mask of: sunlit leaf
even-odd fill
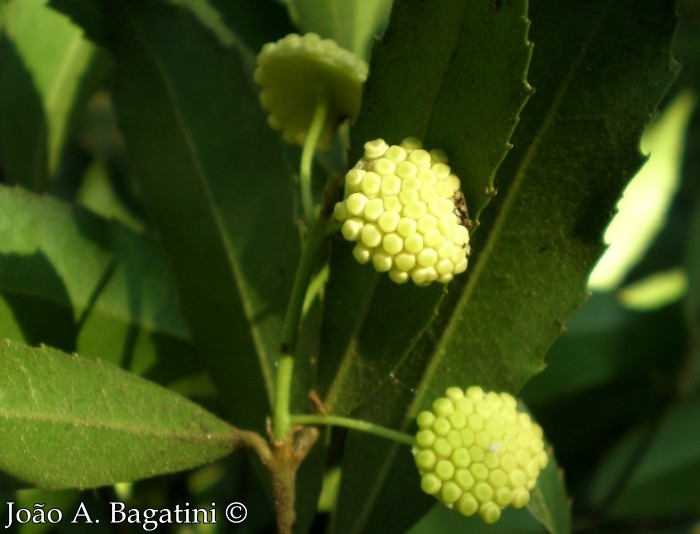
[[[65,354],[49,348],[37,349],[3,340],[0,344],[0,367],[3,378],[0,387],[0,438],[4,444],[0,469],[18,479],[46,489],[96,487],[190,468],[213,460],[231,452],[237,444],[233,428],[184,398],[107,363]]]
[[[40,197],[18,188],[0,186],[0,314],[2,318],[1,336],[33,344],[47,344],[69,352],[78,351],[85,356],[97,357],[142,373],[152,373],[167,383],[197,370],[196,356],[190,344],[188,328],[179,312],[171,269],[159,246],[152,240],[129,230],[120,224],[100,218],[83,209],[46,197]]]
[[[640,259],[663,225],[669,205],[680,184],[680,162],[684,148],[684,136],[692,113],[695,107],[696,97],[687,91],[677,96],[664,112],[649,127],[642,137],[641,149],[650,157],[626,188],[618,205],[618,211],[605,232],[605,242],[611,244],[600,259],[589,277],[589,288],[595,291],[611,291],[619,286],[628,272]]]
[[[641,311],[657,309],[670,304],[682,298],[686,292],[688,285],[687,274],[682,268],[677,268],[655,273],[641,280],[620,289],[617,294],[622,304],[631,309]]]
[[[0,153],[4,170],[9,180],[42,192],[57,170],[61,151],[74,124],[75,114],[79,110],[107,72],[104,53],[83,37],[82,31],[64,16],[48,8],[44,0],[24,0],[20,2],[10,2],[3,6],[2,31],[0,38],[0,111],[4,119],[0,122]]]

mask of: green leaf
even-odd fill
[[[61,152],[74,124],[76,115],[107,73],[106,57],[96,46],[84,39],[80,30],[62,15],[48,8],[43,0],[25,0],[20,2],[10,2],[3,6],[2,31],[0,38],[0,114],[4,117],[0,124],[0,154],[5,175],[11,181],[42,192],[58,169]]]
[[[688,239],[683,249],[685,253],[683,264],[688,276],[688,289],[684,304],[684,309],[687,327],[691,331],[689,338],[693,338],[700,335],[700,210],[694,210],[688,222]],[[684,393],[695,390],[700,381],[700,350],[693,344],[692,352],[688,357],[687,370],[680,381],[679,390]],[[686,183],[694,183],[693,177],[699,164],[692,157],[684,163]],[[693,140],[697,138],[697,115],[691,135]]]
[[[524,79],[531,51],[526,38],[525,2],[515,2],[494,10],[485,5],[471,10],[465,2],[447,2],[439,12],[420,2],[396,3],[388,31],[375,50],[361,116],[352,130],[353,150],[356,156],[365,141],[379,137],[396,144],[409,135],[424,137],[427,147],[446,149],[454,169],[459,174],[474,217],[489,199],[493,174],[507,151],[508,140],[528,93]],[[346,244],[333,247],[327,301],[327,320],[324,326],[320,377],[327,410],[349,414],[394,428],[404,424],[404,417],[432,353],[432,343],[421,337],[437,314],[446,289],[441,286],[420,289],[410,284],[399,286],[365,266],[358,266]],[[393,444],[378,444],[374,438],[353,435],[344,454],[342,484],[335,526],[338,531],[356,532],[368,528],[406,529],[429,508],[431,501],[416,491],[417,481],[407,481],[407,473],[416,474],[411,458]],[[383,502],[404,503],[399,512],[387,514]],[[326,391],[323,387],[329,369],[338,369],[335,380]],[[386,486],[398,491],[381,492]]]
[[[487,524],[478,516],[465,517],[441,504],[435,504],[432,508],[408,533],[413,534],[433,534],[437,532],[469,532],[469,534],[541,534],[544,530],[541,524],[525,510],[516,510],[508,508],[502,511],[501,517],[495,524]]]
[[[691,513],[697,506],[698,483],[700,471],[700,428],[697,423],[700,412],[700,399],[696,397],[677,402],[670,407],[659,421],[648,421],[628,434],[615,446],[601,463],[590,492],[592,506],[606,509],[608,517],[618,520],[633,518],[674,516],[686,512]],[[617,485],[621,478],[625,483],[621,486]]]
[[[346,441],[343,455],[341,485],[333,526],[333,532],[356,533],[369,531],[386,532],[403,532],[407,530],[435,504],[434,498],[422,492],[420,488],[420,477],[409,447],[386,440],[358,432],[352,432]],[[401,488],[401,491],[386,491],[386,488]]]
[[[649,369],[654,368],[657,380],[659,372],[672,378],[684,350],[686,332],[678,305],[643,314],[625,309],[614,294],[593,294],[567,323],[567,329],[556,341],[547,354],[547,370],[529,380],[520,393],[528,405],[539,414],[541,409],[550,409],[553,413],[559,411],[562,403],[569,401],[577,395],[592,392],[601,387],[623,387],[629,394],[632,381],[637,385],[650,382]],[[578,421],[571,429],[572,439],[579,435],[582,429]],[[600,399],[603,404],[608,403],[610,399]],[[608,410],[606,421],[612,420]],[[590,446],[588,442],[580,445],[586,448]]]
[[[3,337],[32,344],[48,344],[68,352],[78,351],[85,356],[97,357],[168,382],[197,371],[196,358],[189,341],[188,329],[179,311],[171,269],[163,252],[153,240],[134,233],[117,223],[100,218],[86,210],[46,197],[40,197],[19,188],[0,186],[0,296],[0,316]]]
[[[3,377],[0,411],[0,437],[3,447],[0,469],[14,477],[45,489],[90,488],[187,469],[219,458],[233,451],[237,443],[235,429],[182,397],[106,363],[65,354],[49,348],[32,348],[5,340],[0,343],[0,373]]]
[[[407,429],[418,411],[427,407],[450,386],[478,384],[486,388],[515,392],[542,367],[543,355],[562,329],[565,320],[586,298],[586,280],[590,269],[602,250],[602,235],[621,190],[643,161],[638,149],[640,134],[677,70],[668,51],[675,22],[673,6],[651,1],[635,4],[635,19],[629,17],[629,4],[606,1],[573,5],[542,1],[532,6],[531,39],[538,44],[528,77],[537,90],[513,139],[516,149],[498,170],[499,197],[482,214],[481,226],[474,239],[473,264],[465,277],[452,282],[438,315],[414,349],[392,375],[417,392],[400,416],[388,398],[392,393],[386,387],[386,396],[373,396],[359,415]],[[385,512],[383,501],[403,502],[402,514],[418,517],[425,508],[417,489],[385,477],[367,477],[363,483],[341,493],[338,520],[347,531],[385,527],[408,518]],[[358,440],[359,451],[345,450],[344,474],[362,468],[367,472],[388,473],[394,458],[390,451],[371,449],[369,440]],[[382,128],[395,130],[422,123],[419,105],[413,114],[395,112]],[[364,109],[376,112],[392,109],[388,97],[378,106],[367,96]],[[369,496],[361,510],[352,508],[350,491]],[[416,362],[426,354],[430,360],[423,378],[416,378]],[[390,83],[413,92],[409,82],[400,78]],[[369,507],[376,507],[374,523],[361,523],[370,516]],[[454,107],[454,122],[460,124],[459,107]],[[414,40],[403,35],[402,43]],[[500,2],[502,12],[510,7]],[[393,315],[400,322],[401,312]],[[391,25],[386,40],[392,36]],[[359,121],[354,134],[362,127]]]
[[[529,510],[547,529],[551,534],[567,534],[571,532],[571,504],[567,496],[563,473],[559,467],[552,451],[549,450],[549,463],[539,476],[535,487],[531,492],[531,499],[527,506]]]
[[[392,4],[392,0],[376,0],[359,2],[354,0],[282,0],[287,4],[292,19],[303,33],[312,32],[318,33],[321,37],[333,39],[342,47],[353,52],[360,57],[364,58],[368,57],[373,38],[382,32],[386,24]]]
[[[400,286],[389,280],[387,276],[380,276],[370,268],[356,264],[349,245],[335,250],[331,263],[331,276],[327,290],[331,298],[326,304],[326,315],[329,319],[323,330],[322,358],[319,364],[319,379],[326,409],[338,415],[349,415],[369,403],[369,408],[377,418],[374,422],[393,425],[388,405],[396,406],[402,414],[406,402],[410,402],[413,386],[418,379],[425,363],[419,351],[412,351],[426,327],[435,316],[437,306],[444,293],[444,288],[438,285],[427,288],[418,288],[412,285]],[[417,374],[409,374],[405,367],[399,377],[395,371],[402,365],[415,369]],[[348,290],[366,287],[369,293]]]
[[[670,42],[676,21],[672,7],[650,0],[637,6],[638,15],[631,24],[626,6],[610,1],[577,5],[577,11],[558,4],[546,7],[540,3],[534,6],[532,36],[537,39],[538,53],[531,64],[530,77],[538,92],[525,113],[514,140],[519,148],[499,171],[505,193],[488,216],[489,234],[477,243],[478,260],[448,322],[411,411],[416,414],[451,385],[465,381],[500,390],[518,391],[525,381],[542,368],[542,358],[572,312],[585,300],[588,273],[603,250],[602,235],[623,187],[643,162],[638,146],[641,133],[676,73],[676,67],[670,56]],[[488,317],[488,321],[477,321],[476,317]]]
[[[375,47],[361,113],[352,130],[352,161],[358,159],[366,142],[380,137],[394,145],[410,135],[420,137],[428,149],[442,149],[447,153],[452,169],[460,178],[471,216],[478,223],[479,213],[494,194],[493,179],[497,168],[509,150],[509,139],[518,121],[518,115],[532,90],[525,80],[532,49],[528,39],[527,1],[474,3],[463,0],[450,0],[442,3],[439,10],[433,4],[413,0],[395,3],[386,34]]]
[[[424,137],[428,148],[442,148],[447,151],[454,169],[462,178],[463,187],[474,217],[488,199],[494,172],[507,150],[508,139],[527,97],[524,79],[530,55],[526,37],[525,2],[516,2],[495,10],[485,5],[471,10],[464,1],[445,2],[440,11],[416,1],[396,3],[387,33],[375,49],[361,115],[352,131],[352,150],[357,158],[365,141],[379,137],[396,144],[409,135]],[[324,367],[342,370],[329,390],[327,401],[333,410],[352,411],[358,404],[345,402],[335,409],[336,398],[357,398],[367,400],[367,393],[394,381],[391,374],[401,363],[418,368],[424,365],[414,344],[433,318],[444,293],[444,287],[417,288],[409,284],[400,287],[372,272],[370,267],[357,265],[347,245],[336,245],[332,252],[331,274],[327,296],[328,309],[321,363],[322,390],[326,392]],[[409,391],[414,385],[406,375],[402,380]]]
[[[530,53],[525,36],[527,27],[523,2],[497,12],[484,8],[472,13],[463,2],[447,2],[442,11],[432,10],[417,2],[403,2],[395,6],[389,30],[375,50],[362,112],[352,131],[354,156],[366,141],[381,136],[394,143],[410,135],[427,136],[426,142],[447,150],[455,169],[463,179],[463,185],[472,208],[476,205],[471,199],[479,195],[486,201],[485,190],[489,188],[495,168],[505,154],[507,142],[514,125],[514,120],[526,99],[523,80]],[[432,319],[443,296],[441,288],[416,288],[409,285],[398,288],[384,277],[379,278],[367,267],[358,267],[346,244],[334,247],[327,301],[330,312],[324,330],[325,345],[322,350],[321,373],[321,390],[334,369],[341,369],[329,391],[326,402],[334,410],[349,413],[358,406],[351,399],[367,400],[367,392],[393,385],[392,372],[411,354],[417,340]],[[462,87],[465,72],[472,72],[475,80],[498,79],[501,83],[486,90],[468,83],[470,98],[465,99]],[[490,139],[475,134],[482,129],[474,123],[474,109],[489,109]],[[480,168],[481,183],[473,185],[460,168]],[[413,388],[410,377],[403,377],[404,389]],[[473,160],[465,166],[460,160],[465,153]],[[493,56],[508,57],[503,61],[484,60]],[[425,364],[412,358],[411,365],[418,368]],[[483,57],[471,53],[475,48],[483,51]],[[494,64],[504,69],[495,75]],[[386,345],[387,338],[395,341]]]
[[[100,3],[104,20],[110,20],[105,42],[115,61],[114,101],[127,148],[150,212],[173,264],[179,288],[181,305],[195,342],[233,417],[242,426],[263,430],[273,393],[274,364],[279,351],[281,326],[299,254],[299,237],[293,221],[293,198],[291,177],[283,162],[278,137],[269,129],[236,50],[222,47],[189,11],[166,2]]]
[[[227,0],[209,0],[210,4],[218,11],[223,22],[253,53],[257,54],[265,43],[277,40],[283,36],[295,31],[284,6],[278,0],[238,0],[234,2]],[[179,0],[193,5],[191,0]]]
[[[594,291],[614,291],[624,285],[627,277],[645,255],[649,254],[652,243],[660,237],[660,233],[667,220],[673,198],[680,193],[682,161],[688,124],[696,104],[696,96],[687,90],[675,97],[645,130],[640,145],[642,151],[650,156],[625,188],[624,193],[617,205],[617,213],[605,232],[605,241],[610,244],[590,275],[588,287]],[[631,288],[624,287],[623,291],[628,292]]]

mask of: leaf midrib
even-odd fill
[[[538,134],[531,142],[518,168],[498,215],[479,260],[476,265],[455,310],[468,306],[472,296],[479,285],[479,281],[487,268],[495,246],[499,239],[514,204],[518,198],[517,192],[521,189],[526,178],[527,169],[538,151],[542,139],[553,123],[554,119],[583,60],[587,55],[590,48],[588,44],[592,42],[601,30],[605,16],[601,16],[596,26],[592,27],[588,37],[580,49],[581,51],[573,62],[559,89],[556,93],[551,106],[538,130]],[[443,358],[446,353],[445,347],[457,326],[457,318],[463,314],[454,312],[434,351],[435,356],[431,359],[414,400],[407,411],[406,421],[412,418],[418,411],[423,403],[423,398],[429,389],[429,385],[441,364]],[[604,11],[604,15],[610,10],[615,2],[612,0]]]
[[[259,360],[259,367],[266,386],[268,399],[273,400],[273,378],[267,363],[269,359],[259,330],[251,319],[254,315],[250,305],[250,298],[244,287],[241,267],[236,260],[235,249],[228,236],[223,219],[215,203],[211,189],[208,185],[205,172],[194,141],[187,131],[185,120],[176,104],[177,100],[175,91],[166,70],[150,46],[150,41],[145,37],[129,5],[126,9],[129,15],[129,22],[135,34],[139,36],[144,50],[159,73],[169,98],[171,110],[185,141],[196,168],[196,178],[203,192],[213,220],[218,232],[218,238],[225,252],[232,274],[233,282],[239,294],[246,297],[239,299],[242,305],[250,327],[251,336],[256,347]]]
[[[90,419],[53,414],[49,412],[37,412],[2,409],[0,413],[0,420],[11,422],[18,421],[23,422],[40,423],[59,426],[69,425],[75,428],[105,430],[138,436],[147,436],[197,442],[201,441],[223,443],[231,443],[234,437],[233,432],[214,431],[210,432],[203,431],[191,432],[176,429],[154,428],[151,421],[146,421],[138,426],[129,421],[121,421]]]

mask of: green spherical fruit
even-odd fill
[[[330,147],[333,136],[339,125],[347,119],[355,118],[359,112],[363,85],[368,73],[367,64],[351,52],[339,47],[334,40],[320,38],[315,32],[303,35],[291,34],[276,42],[266,44],[258,56],[254,79],[262,88],[260,99],[263,108],[269,111],[268,122],[273,129],[280,130],[287,142],[303,145],[317,105],[320,99],[325,99],[327,114],[317,147],[322,150]]]
[[[501,510],[507,507],[521,508],[529,502],[530,494],[541,471],[549,463],[541,427],[532,421],[528,414],[518,411],[517,401],[508,393],[485,392],[479,387],[473,386],[464,391],[459,388],[448,388],[446,397],[437,399],[430,410],[421,412],[416,419],[419,427],[413,449],[414,458],[422,478],[421,487],[446,505],[467,516],[477,514],[487,523],[494,523],[500,518]]]
[[[371,263],[378,272],[387,272],[394,282],[404,283],[411,279],[416,285],[425,286],[435,281],[445,283],[467,268],[469,250],[469,222],[459,180],[448,165],[445,153],[439,150],[425,151],[419,139],[407,138],[399,145],[389,146],[382,138],[365,143],[365,155],[346,176],[344,199],[335,205],[334,214],[336,219],[343,223],[341,233],[346,240],[357,243],[353,253],[359,263]]]

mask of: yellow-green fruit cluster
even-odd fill
[[[262,88],[260,99],[262,107],[269,111],[268,122],[273,129],[282,131],[284,139],[288,142],[303,145],[318,103],[325,105],[327,113],[324,126],[319,139],[318,148],[324,149],[329,147],[335,130],[346,119],[356,117],[360,109],[362,86],[368,74],[367,64],[351,52],[339,47],[334,40],[320,38],[315,32],[303,35],[291,34],[274,43],[267,43],[257,57],[258,66],[254,74],[254,79]]]
[[[451,172],[445,153],[439,150],[425,151],[417,138],[407,138],[400,145],[389,146],[384,140],[379,139],[366,143],[364,156],[346,176],[344,200],[335,205],[335,218],[343,223],[341,231],[345,239],[356,242],[353,253],[358,262],[363,264],[371,261],[377,271],[388,272],[393,282],[404,283],[410,279],[420,287],[435,281],[446,283],[455,275],[466,270],[469,251],[469,233],[461,218],[456,201],[461,195],[459,178]]]
[[[541,426],[532,422],[528,414],[517,411],[517,401],[507,393],[484,392],[480,387],[471,387],[464,391],[459,388],[448,388],[446,396],[433,402],[432,411],[422,411],[417,418],[419,428],[413,450],[415,461],[422,476],[421,487],[449,507],[467,516],[478,514],[486,523],[495,523],[499,518],[504,507],[523,508],[528,502],[539,473],[548,463]]]

